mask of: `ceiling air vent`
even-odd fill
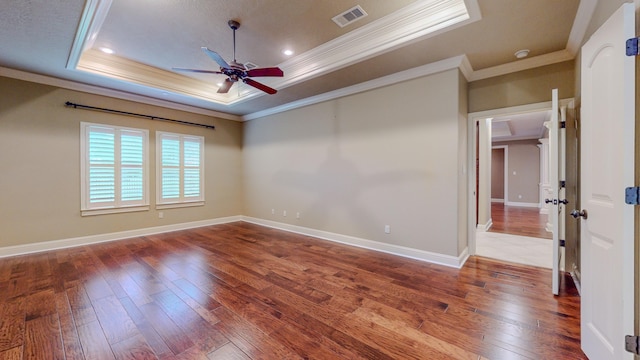
[[[344,27],[368,15],[362,8],[360,5],[358,5],[332,18],[335,23],[341,27]]]
[[[250,62],[246,62],[243,64],[247,70],[252,70],[250,69],[258,68],[258,65],[255,64]]]

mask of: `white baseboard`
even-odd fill
[[[379,242],[371,240],[314,229],[262,219],[244,216],[242,220],[247,222],[309,236],[344,244],[404,257],[451,267],[461,268],[469,257],[468,248],[465,248],[458,257],[442,254],[396,245]]]
[[[543,207],[541,207],[539,213],[542,214],[548,214],[549,212],[548,210],[550,209]]]
[[[492,224],[492,219],[489,219],[487,223],[485,224],[477,224],[476,229],[479,231],[487,231],[491,228]]]
[[[241,216],[232,216],[221,218],[169,225],[149,228],[145,228],[118,232],[79,237],[66,239],[47,241],[29,244],[4,247],[0,247],[0,258],[19,255],[35,253],[54,250],[87,245],[124,239],[155,234],[201,227],[239,221],[243,220]]]
[[[239,221],[243,221],[269,227],[340,243],[418,260],[457,268],[461,268],[470,256],[466,247],[458,257],[390,244],[344,235],[267,220],[237,215],[239,216],[234,216],[207,220],[117,232],[41,242],[29,244],[4,247],[0,247],[0,258],[68,248],[113,241],[137,237],[214,225]]]
[[[508,201],[504,204],[508,206],[523,207],[530,207],[537,208],[541,205],[538,203],[532,203],[518,202],[514,202]]]
[[[492,198],[491,201],[493,203],[503,203],[505,202],[504,199],[494,198]]]

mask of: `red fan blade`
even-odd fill
[[[201,73],[214,74],[221,74],[223,73],[219,71],[209,70],[193,69],[183,68],[179,68],[173,67],[172,70],[182,71],[189,72]]]
[[[202,51],[206,54],[213,60],[221,66],[219,67],[226,68],[230,68],[230,65],[217,53],[211,50],[206,47],[201,47]]]
[[[228,93],[228,92],[233,84],[235,82],[228,78],[227,78],[223,84],[218,90],[217,93]]]
[[[252,69],[247,71],[247,76],[252,77],[283,77],[284,75],[283,71],[280,68],[276,67],[271,67],[269,68],[258,68]]]
[[[243,82],[260,90],[264,91],[264,92],[272,95],[278,92],[274,89],[268,86],[251,79],[247,78],[246,78],[242,80],[244,81]]]

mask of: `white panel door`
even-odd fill
[[[551,119],[544,124],[549,130],[549,159],[548,157],[550,193],[551,198],[545,200],[549,205],[549,219],[551,224],[553,247],[552,282],[552,291],[555,296],[559,294],[560,273],[559,266],[560,253],[559,248],[559,210],[562,205],[558,202],[559,196],[559,153],[559,122],[558,117],[559,113],[558,100],[558,89],[552,89],[552,108]]]
[[[581,203],[587,214],[587,218],[581,217],[581,237],[582,291],[581,320],[582,348],[589,359],[633,359],[632,355],[624,350],[624,335],[634,333],[634,208],[624,202],[625,187],[633,186],[634,173],[635,58],[625,56],[625,40],[634,36],[635,30],[634,4],[626,3],[605,22],[582,48],[581,83],[582,102],[581,115]]]

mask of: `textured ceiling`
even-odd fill
[[[0,1],[0,67],[14,69],[59,78],[236,115],[246,115],[427,64],[465,54],[474,70],[488,69],[517,61],[513,52],[523,48],[531,49],[530,57],[539,57],[565,50],[581,0],[467,0],[467,4],[477,4],[481,18],[433,36],[424,36],[361,59],[356,63],[330,69],[299,82],[291,82],[279,88],[276,95],[257,95],[230,105],[129,82],[123,77],[115,79],[67,67],[81,22],[86,3],[80,0]],[[332,0],[324,1],[302,0],[246,0],[224,1],[198,0],[91,0],[88,4],[110,5],[97,35],[90,45],[95,49],[104,46],[114,49],[117,57],[141,64],[140,71],[161,71],[170,81],[187,77],[171,71],[172,66],[217,70],[217,65],[199,50],[206,46],[217,51],[229,62],[232,58],[232,33],[226,23],[230,18],[242,22],[237,34],[237,57],[240,62],[251,62],[261,66],[274,66],[293,61],[298,57],[336,39],[355,34],[354,30],[372,28],[398,11],[422,4],[425,9],[451,0]],[[332,17],[358,4],[370,15],[342,29],[331,21]],[[217,75],[189,76],[210,87],[221,78]],[[291,48],[296,52],[291,59],[282,54],[283,48]],[[399,21],[395,26],[400,28],[410,24]]]

